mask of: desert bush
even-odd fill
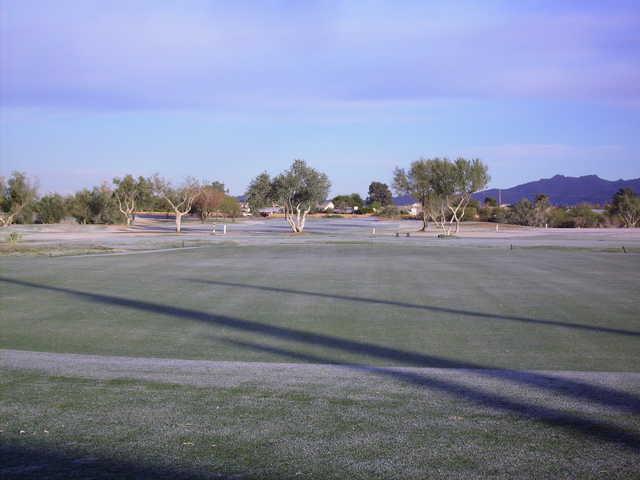
[[[22,235],[18,232],[10,232],[7,237],[7,242],[12,245],[14,245],[18,243],[22,240]]]
[[[393,205],[388,205],[381,208],[377,211],[377,215],[388,218],[396,217],[400,215],[400,213],[397,207]]]

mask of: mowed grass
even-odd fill
[[[550,249],[501,249],[464,246],[386,245],[364,243],[296,245],[239,246],[226,244],[191,250],[108,256],[1,258],[0,263],[0,348],[68,353],[261,362],[266,364],[241,364],[248,374],[234,384],[182,384],[153,382],[130,378],[96,379],[96,366],[87,365],[85,377],[5,368],[0,376],[0,478],[323,478],[634,478],[640,463],[640,382],[636,376],[607,375],[562,380],[536,372],[517,377],[512,371],[445,370],[464,368],[540,369],[640,372],[639,255]],[[284,383],[273,369],[290,369],[267,362],[348,363],[334,373],[302,375]],[[441,371],[367,370],[362,365],[444,367]],[[208,379],[224,376],[211,367]]]
[[[388,385],[386,381],[359,381],[338,391],[311,383],[285,388],[260,382],[229,388],[198,387],[125,380],[106,381],[48,376],[36,373],[9,371],[0,376],[0,440],[0,478],[99,479],[124,478],[146,479],[229,478],[268,479],[303,478],[331,479],[522,478],[632,478],[637,475],[638,452],[627,445],[603,441],[594,429],[594,436],[574,431],[575,425],[543,422],[533,416],[516,415],[428,389],[417,388],[404,384]],[[588,409],[587,415],[640,431],[640,418],[615,410]]]
[[[1,317],[0,348],[72,353],[220,360],[283,362],[349,362],[379,365],[613,371],[640,371],[640,256],[633,254],[533,249],[503,249],[448,246],[399,246],[356,244],[273,245],[263,246],[219,245],[200,249],[116,256],[57,258],[0,258]]]

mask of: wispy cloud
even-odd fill
[[[26,1],[4,3],[1,10],[1,57],[0,89],[2,105],[41,105],[107,109],[188,108],[225,109],[248,108],[276,102],[293,103],[411,101],[450,97],[495,98],[553,98],[637,103],[640,93],[640,12],[625,2],[607,3],[607,9],[585,2],[556,6],[554,2],[536,2],[537,9],[525,2],[444,4],[436,5],[423,2],[268,2],[264,3],[170,2]]]

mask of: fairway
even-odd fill
[[[431,471],[441,477],[460,478],[472,474],[549,477],[627,477],[637,469],[640,449],[640,283],[638,279],[640,255],[593,248],[568,248],[523,242],[512,249],[496,242],[432,241],[417,239],[375,241],[360,236],[341,241],[327,235],[295,238],[271,235],[266,238],[214,242],[203,246],[124,255],[36,256],[0,258],[2,398],[0,416],[4,452],[9,461],[8,474],[25,475],[25,458],[40,458],[43,471],[59,479],[70,470],[97,476],[138,469],[142,478],[245,474],[249,478],[328,477],[379,478],[422,478]]]

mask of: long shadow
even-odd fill
[[[420,367],[448,368],[474,370],[480,375],[533,386],[583,400],[587,399],[590,401],[640,414],[640,397],[627,393],[574,380],[564,379],[536,372],[528,372],[509,369],[498,369],[471,362],[447,359],[441,357],[398,349],[324,334],[305,331],[189,309],[132,299],[75,290],[62,287],[48,286],[20,280],[0,277],[0,281],[40,289],[63,293],[98,302],[171,316],[180,317],[233,329],[311,345],[321,346],[349,353],[370,356]]]
[[[640,332],[630,330],[581,324],[577,323],[527,317],[480,312],[468,310],[417,304],[388,300],[318,292],[267,286],[247,284],[215,280],[185,279],[191,282],[220,286],[244,288],[269,292],[309,296],[334,300],[369,303],[373,304],[423,310],[438,313],[454,314],[490,320],[494,319],[574,329],[580,330],[640,337]]]
[[[622,444],[634,451],[640,451],[640,436],[637,432],[604,422],[596,421],[560,410],[538,405],[534,405],[511,399],[505,396],[487,392],[447,380],[443,380],[420,373],[386,367],[378,367],[352,363],[342,363],[320,356],[301,353],[266,345],[243,341],[227,340],[230,344],[262,352],[274,354],[305,362],[336,365],[349,369],[371,373],[450,394],[486,407],[517,414],[523,417],[532,419],[553,427],[560,427],[570,431],[575,431],[607,441]]]
[[[171,465],[156,465],[141,461],[133,461],[94,455],[92,451],[60,451],[50,447],[12,444],[5,441],[0,444],[0,479],[33,479],[37,478],[58,479],[80,478],[85,479],[114,479],[161,480],[194,480],[215,479],[220,480],[238,478],[238,474],[214,472],[210,472]],[[242,475],[242,478],[259,478],[251,475]],[[260,478],[282,478],[274,476],[265,477],[260,474]]]
[[[587,400],[633,413],[640,413],[640,398],[634,395],[612,389],[534,372],[526,372],[506,369],[502,370],[492,369],[478,364],[447,359],[435,356],[405,351],[393,348],[318,333],[308,332],[290,328],[263,324],[258,322],[183,308],[101,294],[80,291],[62,287],[48,286],[21,280],[0,277],[2,282],[43,290],[63,293],[87,300],[207,323],[241,331],[317,346],[321,346],[348,353],[372,356],[382,359],[403,362],[422,367],[451,368],[473,370],[481,375],[537,387],[583,400]]]

